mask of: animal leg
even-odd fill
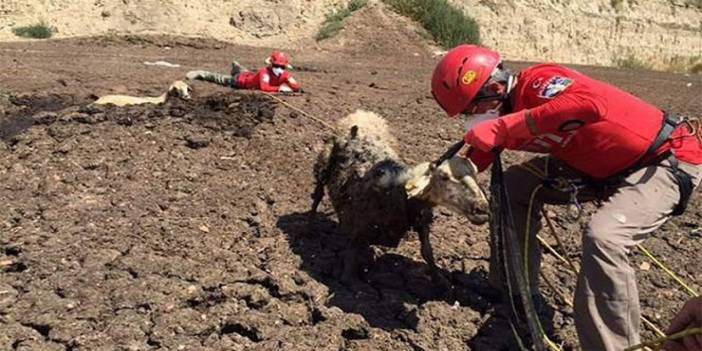
[[[334,158],[335,152],[335,145],[333,141],[327,141],[325,144],[323,149],[318,156],[314,166],[314,175],[316,184],[315,189],[311,197],[313,201],[310,214],[315,214],[320,203],[324,196],[324,187],[328,182],[333,169],[336,167]]]
[[[314,191],[311,197],[313,201],[312,204],[310,212],[312,215],[316,214],[318,207],[322,200],[324,196],[324,184],[323,182],[318,180]]]
[[[421,246],[421,252],[422,256],[429,267],[431,277],[434,284],[438,286],[442,290],[448,290],[451,286],[448,280],[444,277],[443,277],[435,263],[434,259],[433,252],[430,241],[430,232],[428,227],[425,227],[418,230],[419,237]]]
[[[356,285],[360,281],[358,280],[359,274],[359,262],[358,257],[361,251],[357,243],[351,243],[348,248],[344,251],[343,264],[343,269],[341,274],[340,281],[344,284],[348,286],[352,286]]]

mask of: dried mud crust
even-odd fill
[[[508,350],[510,329],[489,298],[485,277],[488,255],[487,226],[473,226],[464,219],[437,208],[431,236],[437,263],[455,287],[444,293],[434,291],[415,236],[404,239],[396,250],[375,250],[375,262],[365,267],[365,284],[350,290],[337,281],[338,256],[347,244],[326,201],[321,209],[325,214],[312,219],[306,215],[313,187],[312,166],[328,130],[299,114],[256,94],[240,94],[195,81],[196,97],[191,101],[173,101],[161,106],[118,108],[89,106],[89,95],[107,92],[157,94],[192,67],[223,71],[234,52],[249,67],[270,52],[266,49],[203,45],[201,49],[174,46],[166,51],[145,41],[136,45],[125,42],[96,45],[68,41],[11,45],[12,51],[0,51],[0,78],[13,94],[0,94],[0,278],[0,350],[318,350]],[[309,93],[281,98],[330,123],[359,107],[374,111],[385,117],[400,143],[398,151],[408,164],[434,158],[461,136],[460,122],[445,119],[428,92],[427,80],[435,61],[417,46],[418,55],[405,55],[391,61],[372,50],[365,54],[295,53],[293,63],[307,69],[294,73]],[[663,226],[643,244],[699,291],[702,271],[700,265],[702,208],[698,191],[687,213]],[[697,99],[695,78],[659,73],[578,67],[582,72],[616,84],[660,106],[693,115],[702,115]],[[637,273],[644,315],[663,328],[686,297],[674,283],[634,250],[630,258]],[[541,289],[554,312],[553,327],[567,350],[577,345],[572,310],[543,283]],[[560,208],[549,208],[567,248],[568,255],[578,263],[580,240],[587,219],[570,224]],[[546,253],[542,269],[564,296],[571,298],[576,280],[554,256]],[[190,66],[177,70],[146,68],[140,61],[162,59]],[[530,154],[506,154],[507,163],[524,162]],[[75,55],[77,48],[87,46],[92,55]],[[397,47],[378,47],[380,51],[405,49],[401,41]],[[138,57],[137,61],[116,55],[122,51]],[[644,339],[655,335],[644,328]]]

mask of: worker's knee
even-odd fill
[[[625,215],[607,211],[602,211],[595,214],[591,219],[583,236],[583,251],[588,252],[605,250],[610,251],[624,252],[629,243],[633,234],[631,231],[631,226],[627,226],[627,221]]]

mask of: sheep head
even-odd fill
[[[182,81],[178,80],[172,83],[169,87],[168,92],[168,97],[178,97],[187,100],[191,99],[191,95],[192,89],[188,84]]]
[[[438,205],[444,206],[453,211],[467,217],[474,224],[484,224],[489,218],[489,204],[485,195],[475,179],[477,168],[470,160],[458,157],[453,157],[436,166],[428,162],[422,163],[408,170],[405,188],[410,198],[417,198]]]

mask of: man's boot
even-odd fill
[[[235,77],[237,75],[242,72],[248,71],[248,69],[242,65],[237,61],[236,60],[232,60],[231,65],[231,76]]]

